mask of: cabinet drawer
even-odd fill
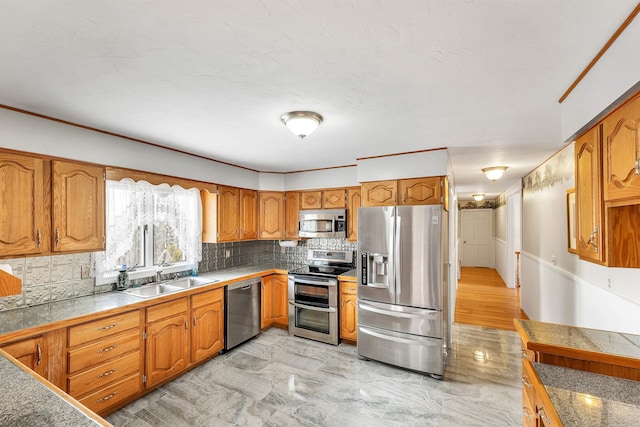
[[[160,304],[147,308],[146,312],[147,314],[147,322],[152,322],[172,316],[187,311],[188,305],[186,297]]]
[[[523,396],[523,404],[528,404],[529,408],[530,407],[535,409],[536,395],[534,387],[535,375],[531,364],[529,361],[523,360],[522,369]]]
[[[79,397],[93,391],[104,387],[125,377],[139,372],[140,364],[140,352],[137,351],[105,363],[81,373],[68,378],[68,393],[75,397]]]
[[[195,308],[213,303],[222,300],[224,296],[223,297],[224,289],[222,288],[209,291],[198,294],[192,296],[192,309]]]
[[[110,386],[104,388],[89,395],[84,398],[78,401],[93,411],[99,413],[105,409],[110,407],[138,393],[141,388],[140,378],[138,374],[134,374]]]
[[[357,283],[353,282],[341,282],[341,292],[344,294],[357,295]]]
[[[116,336],[110,337],[99,342],[68,351],[68,369],[69,373],[74,373],[85,368],[98,365],[140,348],[140,330],[133,330]]]
[[[117,334],[126,330],[140,327],[140,318],[138,310],[104,318],[76,326],[70,327],[68,334],[69,347],[73,347],[82,344],[100,339]]]

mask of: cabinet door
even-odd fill
[[[442,181],[441,177],[430,177],[426,178],[404,179],[399,181],[399,189],[401,197],[401,202],[398,204],[407,205],[417,205],[440,204],[442,203],[441,195],[442,193],[441,182]]]
[[[26,339],[13,343],[0,347],[27,367],[44,377],[46,369],[46,357],[43,336],[38,336]]]
[[[105,242],[104,236],[105,218],[105,172],[103,167],[59,161],[52,161],[53,217],[52,215],[53,251],[87,251],[104,250]]]
[[[189,324],[186,311],[159,321],[151,323],[147,326],[146,353],[146,365],[147,387],[153,386],[168,378],[169,378],[186,369],[189,363],[189,336],[188,332]]]
[[[640,198],[640,95],[615,111],[603,121],[604,183],[604,201],[610,201],[631,198]]]
[[[285,234],[284,232],[285,224],[284,193],[280,192],[260,192],[259,202],[260,206],[260,239],[283,239]]]
[[[397,202],[397,181],[392,180],[390,181],[379,181],[362,183],[362,207],[379,206],[394,206]]]
[[[285,239],[298,239],[299,226],[300,192],[285,192]]]
[[[261,328],[264,329],[272,325],[273,321],[274,305],[273,280],[273,275],[269,275],[262,278],[261,303],[261,316],[262,314]]]
[[[350,241],[357,241],[358,221],[357,212],[358,214],[358,208],[361,207],[361,191],[360,187],[347,188],[347,239]]]
[[[191,349],[191,359],[194,363],[205,359],[218,352],[224,348],[224,290],[222,288],[196,295],[192,297],[192,308]]]
[[[601,154],[600,125],[593,128],[577,140],[575,146],[576,190],[577,234],[577,252],[580,258],[597,262],[604,262],[604,236],[601,194],[600,190],[601,164],[600,160]]]
[[[284,327],[288,326],[288,275],[277,275],[272,275],[273,285],[273,323]]]
[[[48,231],[45,227],[45,196],[49,196],[44,190],[45,186],[44,161],[40,159],[6,153],[0,153],[0,206],[2,206],[2,221],[0,221],[0,256],[42,253],[48,249]]]
[[[322,209],[322,191],[306,191],[301,193],[301,209]]]
[[[356,341],[357,337],[357,302],[356,283],[350,282],[341,282],[341,293],[340,322],[340,337],[347,340]]]
[[[324,209],[345,208],[346,206],[346,197],[344,189],[337,189],[335,190],[326,190],[322,192],[322,206]]]
[[[258,191],[253,190],[240,189],[240,208],[241,216],[240,239],[243,240],[256,240],[258,237]]]
[[[226,242],[239,240],[239,224],[240,220],[239,201],[239,189],[234,187],[220,186],[218,192],[218,219],[217,230],[218,242]]]
[[[202,239],[203,243],[217,243],[218,240],[217,235],[217,210],[217,202],[218,198],[217,193],[212,193],[206,190],[202,190],[200,191],[202,207]]]

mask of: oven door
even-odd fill
[[[338,345],[338,324],[337,295],[338,291],[337,280],[333,278],[298,275],[289,275],[288,282],[289,308],[289,334]]]
[[[336,307],[331,307],[325,308],[300,304],[289,300],[289,330],[290,334],[331,344],[338,345],[338,313]]]

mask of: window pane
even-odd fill
[[[171,263],[185,261],[185,250],[181,246],[176,232],[172,225],[167,222],[163,222],[159,224],[155,224],[153,228],[154,256],[153,255],[154,264],[158,264]]]

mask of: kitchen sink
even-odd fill
[[[143,298],[148,298],[158,296],[183,290],[190,288],[207,285],[218,282],[220,280],[214,280],[195,277],[184,277],[157,284],[151,284],[136,288],[130,288],[123,291],[122,292],[135,296]]]
[[[218,282],[220,280],[213,280],[204,278],[194,277],[183,277],[166,282],[167,285],[178,287],[183,289],[207,285]]]
[[[130,288],[123,291],[125,293],[135,296],[143,298],[148,298],[162,295],[183,290],[185,289],[184,287],[176,286],[168,284],[157,284],[153,285],[146,285],[142,287],[136,288]]]

